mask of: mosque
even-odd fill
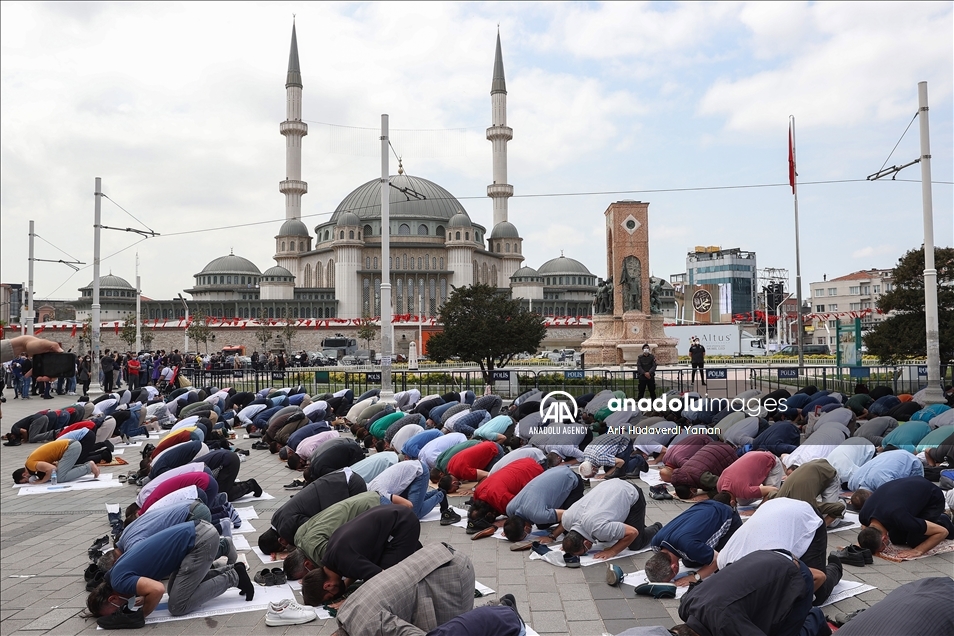
[[[590,317],[598,279],[582,263],[561,254],[536,269],[524,265],[524,244],[516,225],[509,220],[508,202],[514,191],[507,174],[507,144],[514,132],[507,124],[507,93],[501,44],[498,32],[490,93],[492,118],[485,137],[492,143],[493,175],[486,194],[494,201],[491,229],[473,219],[453,194],[432,181],[405,173],[402,166],[390,180],[390,271],[394,315],[418,321],[435,318],[452,288],[479,283],[489,284],[523,301],[525,305],[558,323],[589,324],[581,319]],[[215,258],[194,276],[194,284],[187,289],[189,309],[224,321],[238,319],[297,319],[341,322],[381,315],[381,190],[379,178],[364,183],[345,196],[331,217],[310,230],[302,220],[302,198],[309,186],[302,178],[302,144],[309,128],[302,120],[302,84],[296,31],[293,25],[286,83],[286,118],[279,127],[286,144],[286,177],[278,188],[285,198],[285,219],[275,238],[275,265],[263,270],[249,260],[233,253]],[[101,277],[101,314],[104,321],[121,319],[135,310],[135,288],[124,279],[111,274]],[[151,322],[184,319],[185,307],[180,299],[156,300],[142,298],[143,318]],[[86,318],[92,305],[92,283],[83,288],[76,304],[78,321]]]

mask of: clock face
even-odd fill
[[[692,297],[692,305],[696,312],[701,313],[707,313],[711,309],[712,303],[712,298],[710,293],[705,290],[697,290]]]

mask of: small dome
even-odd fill
[[[449,219],[448,227],[457,228],[470,228],[472,225],[470,218],[464,211],[460,210]]]
[[[361,222],[358,216],[352,212],[348,211],[341,213],[337,220],[336,226],[340,227],[347,226],[360,226]]]
[[[512,278],[517,277],[537,277],[539,272],[531,267],[520,267],[512,276]]]
[[[293,278],[293,274],[288,270],[281,266],[276,265],[266,270],[266,271],[261,274],[266,277],[282,277]]]
[[[135,290],[135,288],[128,282],[124,279],[120,277],[109,274],[100,276],[100,289],[108,288],[117,289],[115,288]],[[84,289],[93,287],[93,281],[92,280]]]
[[[549,260],[540,267],[538,271],[540,275],[563,275],[567,274],[576,275],[580,274],[589,275],[593,275],[582,263],[571,258],[560,256],[560,257]]]
[[[301,221],[297,219],[289,219],[284,222],[280,229],[278,236],[309,236],[309,232],[306,225]]]
[[[507,221],[504,221],[494,226],[490,236],[491,239],[504,238],[519,238],[519,234],[515,226],[511,223]]]
[[[249,274],[260,275],[261,273],[257,266],[248,259],[232,254],[213,259],[199,274]]]

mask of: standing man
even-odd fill
[[[108,348],[106,349],[100,361],[100,369],[103,375],[103,380],[102,388],[105,394],[113,391],[113,359]]]
[[[694,386],[697,368],[699,370],[700,378],[703,386],[706,386],[706,380],[704,368],[705,356],[705,348],[696,336],[691,336],[691,345],[688,351],[692,369],[691,381]]]
[[[30,399],[32,378],[33,374],[32,369],[32,361],[25,352],[21,357],[20,362],[21,384],[20,394],[22,399]]]
[[[138,358],[135,354],[130,353],[127,357],[126,368],[126,372],[127,382],[131,391],[140,387],[139,379],[141,368],[141,364]]]
[[[637,359],[638,387],[639,394],[637,399],[642,399],[647,388],[649,389],[650,398],[654,400],[656,397],[655,375],[657,364],[655,356],[651,353],[649,343],[643,344],[642,353]]]

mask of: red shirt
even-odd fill
[[[530,457],[514,461],[500,469],[482,481],[475,489],[474,499],[484,501],[500,514],[504,514],[509,503],[532,479],[543,473],[543,467],[535,460]]]
[[[664,456],[664,464],[669,467],[675,469],[680,467],[693,455],[701,448],[715,441],[712,437],[702,434],[693,434],[684,438],[675,444],[671,445]]]
[[[487,466],[498,454],[499,448],[495,442],[486,441],[454,454],[448,463],[448,472],[462,481],[473,481],[477,479],[476,470],[485,470]]]
[[[163,451],[177,444],[190,441],[191,437],[191,430],[186,428],[168,435],[161,440],[153,451],[152,457],[157,457]]]
[[[165,496],[179,489],[194,485],[201,490],[208,491],[212,479],[206,472],[194,472],[175,476],[163,482],[147,497],[138,513],[140,516],[144,513],[156,502]]]
[[[95,426],[94,422],[86,420],[78,422],[62,429],[57,433],[57,438],[61,437],[65,434],[72,431],[84,428],[87,429],[92,430]]]
[[[759,488],[776,464],[775,457],[772,453],[764,451],[753,451],[743,455],[724,470],[718,480],[718,491],[726,490],[733,494],[737,499],[755,499],[763,496]]]

